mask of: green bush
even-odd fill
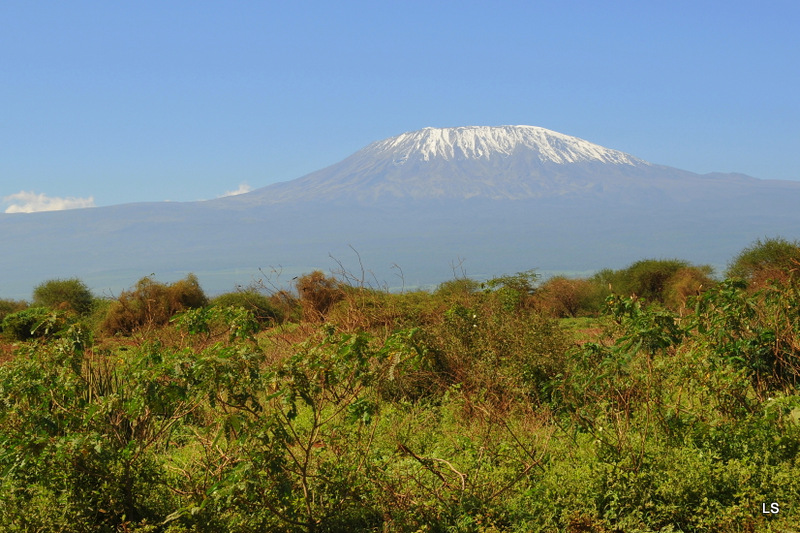
[[[227,293],[217,296],[210,301],[210,305],[217,307],[240,307],[250,311],[257,320],[261,323],[281,322],[283,319],[283,314],[280,309],[275,307],[269,297],[255,290],[247,290]]]
[[[713,271],[712,267],[705,265],[703,266],[690,266],[677,270],[670,278],[663,295],[664,303],[671,308],[678,309],[685,306],[694,297],[699,296],[705,291],[714,287],[718,282],[712,278]]]
[[[480,291],[481,285],[478,281],[467,278],[457,278],[439,284],[434,292],[434,296],[447,299],[452,299],[468,297]]]
[[[54,333],[19,346],[0,365],[0,531],[246,532],[435,531],[698,532],[795,531],[800,523],[798,461],[800,457],[800,314],[800,286],[776,280],[755,291],[740,279],[721,282],[695,296],[696,272],[677,269],[663,287],[685,287],[688,301],[678,311],[640,297],[610,296],[603,317],[592,321],[607,326],[602,335],[577,343],[561,330],[561,322],[541,314],[537,301],[547,293],[528,277],[506,276],[484,290],[398,294],[340,285],[342,299],[327,309],[324,325],[302,324],[255,338],[258,325],[250,311],[239,306],[188,307],[172,320],[180,333],[179,344],[172,328],[155,328],[146,340],[106,339],[87,351],[88,338],[74,314],[38,308],[10,314],[21,331]],[[128,306],[144,305],[149,314],[199,302],[196,279],[166,286],[147,279],[130,291]],[[761,514],[760,503],[780,502],[780,515],[767,517]]]
[[[728,276],[741,278],[749,282],[760,286],[770,279],[777,279],[796,278],[800,267],[800,241],[789,241],[780,237],[775,238],[759,239],[750,246],[741,251],[731,263],[727,272]]]
[[[670,260],[645,260],[637,261],[623,271],[624,281],[621,288],[628,294],[634,294],[639,297],[649,300],[663,302],[666,289],[671,278],[680,270],[689,266],[686,261],[674,259]]]
[[[552,380],[563,371],[568,343],[567,336],[554,320],[531,309],[519,309],[519,293],[508,292],[495,299],[495,294],[472,307],[456,304],[444,312],[442,323],[424,328],[425,341],[421,345],[427,363],[423,367],[430,377],[428,391],[440,394],[452,385],[460,386],[465,394],[481,396],[494,405],[501,405],[524,398],[538,403],[547,401]]]
[[[800,315],[796,312],[800,305],[800,289],[795,285],[775,282],[755,292],[747,290],[745,282],[740,279],[724,281],[697,300],[694,313],[687,320],[688,327],[696,328],[695,342],[701,343],[708,355],[742,370],[752,379],[754,387],[760,392],[793,389],[800,381]]]
[[[52,309],[69,310],[73,311],[79,314],[87,314],[92,310],[93,296],[91,292],[85,284],[80,279],[74,278],[68,279],[57,279],[46,281],[36,286],[33,292],[33,305]]]
[[[533,296],[536,292],[536,287],[539,276],[534,270],[529,270],[511,275],[507,275],[494,278],[488,280],[482,284],[485,292],[500,301],[503,307],[507,311],[529,307],[533,301]]]
[[[36,337],[41,337],[45,335],[46,327],[41,327],[53,313],[51,310],[41,307],[34,307],[17,312],[6,315],[2,322],[2,329],[5,335],[13,340],[24,341]]]
[[[7,315],[26,309],[28,307],[28,303],[24,301],[11,300],[7,299],[0,299],[0,324]],[[1,326],[0,327],[0,331],[2,331]]]
[[[635,296],[651,302],[657,302],[677,308],[685,304],[687,298],[711,286],[715,283],[712,277],[713,269],[706,265],[692,265],[686,261],[677,259],[644,259],[636,262],[621,270],[604,269],[596,274],[592,279],[601,293],[611,293],[622,296]]]
[[[194,386],[198,383],[188,354],[175,355],[151,346],[131,354],[126,364],[119,364],[118,358],[83,352],[79,346],[66,344],[63,336],[53,342],[32,346],[19,357],[0,367],[0,449],[0,469],[4,473],[0,482],[0,531],[127,531],[131,522],[161,522],[178,502],[165,485],[168,480],[161,453],[168,449],[169,440],[165,439],[197,403]]]

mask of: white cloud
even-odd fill
[[[233,196],[243,194],[252,191],[252,187],[245,183],[239,184],[239,188],[233,191],[229,191],[220,196],[220,198],[225,197]]]
[[[55,197],[49,197],[44,194],[37,194],[32,191],[22,191],[2,198],[2,204],[9,204],[4,213],[29,213],[43,211],[54,211],[79,208],[94,207],[95,205],[93,197],[85,198],[67,197],[63,198]]]

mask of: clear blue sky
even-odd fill
[[[544,127],[630,153],[647,160],[697,172],[736,171],[762,178],[800,179],[800,8],[799,2],[631,2],[564,1],[556,2],[210,2],[206,1],[44,2],[5,0],[0,5],[0,201],[0,212],[21,199],[8,199],[23,191],[44,195],[40,201],[70,197],[93,200],[95,206],[130,202],[211,199],[246,184],[253,188],[292,179],[338,161],[372,141],[429,126],[525,124]]]

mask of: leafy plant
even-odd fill
[[[142,304],[152,318],[171,314],[173,327],[155,327],[137,339],[100,335],[96,342],[84,320],[69,312],[32,308],[8,315],[10,329],[44,335],[1,346],[9,355],[0,362],[0,531],[250,532],[431,531],[495,532],[502,531],[694,531],[698,532],[793,531],[800,517],[792,503],[800,498],[797,462],[800,457],[800,314],[800,287],[787,277],[755,287],[738,278],[695,289],[698,271],[674,270],[663,287],[685,287],[680,304],[611,293],[600,318],[556,320],[541,311],[547,287],[528,274],[501,277],[477,291],[474,283],[400,294],[320,281],[321,293],[330,288],[340,296],[326,311],[263,331],[251,310],[242,306],[200,305],[202,298],[182,300],[179,294],[198,293],[186,282],[170,297],[168,286],[145,280],[130,306]],[[762,516],[761,502],[781,502],[780,515]],[[590,325],[578,339],[565,330],[564,323]]]
[[[7,315],[26,309],[28,307],[28,303],[24,301],[11,300],[7,299],[0,299],[0,324],[2,321]],[[2,331],[2,326],[0,326],[0,331]]]
[[[56,322],[63,318],[55,312],[42,307],[33,307],[27,309],[6,315],[2,322],[2,329],[5,335],[14,340],[22,341],[38,337],[42,337],[51,332],[55,324],[50,321],[54,318]]]

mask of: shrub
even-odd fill
[[[675,307],[684,305],[686,297],[696,293],[702,287],[713,286],[712,267],[705,265],[692,265],[686,261],[677,259],[644,259],[636,262],[624,269],[615,271],[606,269],[597,273],[593,279],[602,293],[608,286],[610,292],[622,296],[635,296],[651,302],[657,302]]]
[[[747,290],[745,282],[739,278],[723,281],[712,290],[708,291],[697,301],[694,316],[690,317],[690,324],[697,329],[696,341],[704,344],[715,360],[723,361],[747,373],[760,392],[784,389],[794,390],[800,381],[800,345],[797,340],[800,336],[800,317],[797,312],[800,302],[800,289],[795,286],[782,285],[776,282],[755,292]]]
[[[28,340],[35,337],[41,337],[45,335],[47,327],[42,327],[53,313],[48,309],[41,307],[33,307],[15,313],[11,313],[4,317],[2,321],[2,329],[5,335],[13,340],[22,341]]]
[[[18,346],[0,369],[0,531],[163,531],[167,533],[222,531],[573,531],[693,531],[697,532],[796,531],[800,493],[797,463],[800,452],[800,284],[772,282],[753,292],[742,279],[726,280],[706,290],[680,314],[651,301],[614,295],[608,303],[607,333],[577,346],[556,321],[539,313],[537,299],[547,296],[547,286],[513,286],[513,275],[504,284],[451,300],[425,292],[396,294],[335,284],[344,297],[324,315],[329,324],[289,328],[279,347],[271,335],[253,341],[257,325],[249,311],[239,308],[204,306],[174,317],[182,343],[173,345],[173,328],[159,328],[143,342],[107,340],[89,350],[85,321],[72,313],[35,308],[9,314],[26,330],[45,333],[44,338]],[[128,305],[144,301],[152,315],[160,304],[202,302],[196,279],[168,285],[145,279],[128,292]],[[688,267],[669,278],[665,294],[694,285],[698,272]],[[761,502],[781,502],[780,515],[761,515]]]
[[[262,323],[275,322],[280,322],[283,318],[283,314],[280,309],[276,308],[270,300],[270,298],[252,289],[248,289],[242,291],[226,293],[213,298],[210,302],[211,305],[217,307],[240,307],[250,311],[257,320]]]
[[[298,322],[302,319],[301,315],[302,311],[297,297],[287,290],[279,290],[268,297],[269,304],[279,313],[283,320]]]
[[[5,299],[0,299],[0,324],[4,318],[10,314],[26,309],[28,307],[28,303],[24,301],[20,301]]]
[[[425,364],[420,366],[420,378],[428,374],[427,389],[433,393],[440,393],[457,384],[465,394],[481,396],[484,400],[497,406],[502,406],[522,397],[539,402],[547,401],[551,381],[562,372],[569,341],[567,336],[554,320],[543,316],[534,310],[511,307],[501,298],[491,298],[471,308],[456,304],[444,312],[442,323],[424,328],[421,337],[421,350],[424,354]]]
[[[70,310],[80,314],[86,314],[91,311],[93,300],[93,295],[84,282],[77,278],[71,278],[69,279],[56,279],[43,282],[34,289],[33,294],[33,305],[41,307],[45,307],[53,309]]]
[[[710,266],[688,266],[675,272],[668,282],[663,295],[665,304],[674,309],[685,307],[687,300],[693,296],[697,296],[702,292],[713,287],[717,282],[711,277],[713,271]]]
[[[534,270],[529,270],[511,275],[506,275],[487,280],[482,286],[486,292],[494,295],[501,303],[504,309],[508,311],[515,309],[526,308],[532,303],[532,297],[536,291],[536,283],[539,277]]]
[[[467,297],[480,291],[481,286],[479,282],[468,278],[458,278],[444,282],[438,285],[434,293],[435,296],[447,299],[453,299],[461,297]]]
[[[642,260],[634,263],[624,271],[628,287],[628,292],[651,301],[664,301],[664,293],[671,278],[680,270],[689,266],[686,261],[674,259],[672,260]]]
[[[173,315],[186,309],[202,307],[208,304],[207,298],[194,274],[190,274],[185,278],[171,284],[166,284],[158,282],[149,277],[142,278],[136,285],[133,290],[123,292],[109,307],[108,312],[102,324],[102,329],[111,334],[129,334],[144,326],[156,326],[166,324]]]
[[[754,243],[740,252],[732,262],[726,274],[730,277],[738,277],[758,286],[762,286],[770,279],[778,279],[795,278],[800,267],[800,241],[791,241],[778,237],[763,240],[759,239]]]
[[[552,277],[540,287],[536,297],[537,303],[543,312],[556,318],[562,318],[591,315],[599,312],[602,307],[603,299],[598,285],[588,280],[582,279],[570,279],[563,276]]]
[[[314,272],[299,277],[295,285],[304,317],[309,320],[318,321],[324,320],[325,316],[334,304],[344,299],[344,284],[339,280],[333,277],[327,277],[322,271],[312,271]]]

